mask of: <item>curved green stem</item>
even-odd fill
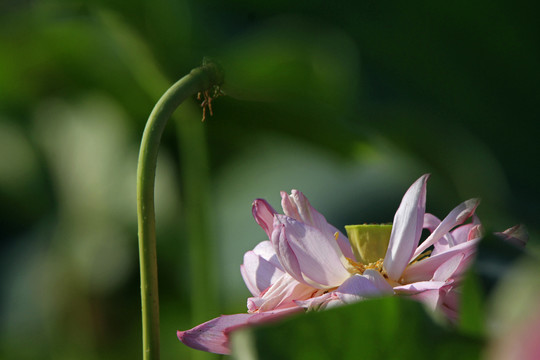
[[[154,197],[155,172],[160,141],[165,126],[168,120],[177,107],[187,98],[198,92],[210,89],[215,85],[220,85],[223,81],[223,75],[221,69],[213,63],[209,63],[193,70],[167,90],[157,103],[149,116],[142,138],[139,155],[137,177],[137,199],[139,250],[141,285],[143,347],[143,359],[148,360],[154,360],[159,359],[159,308],[155,224]]]

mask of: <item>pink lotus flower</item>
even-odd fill
[[[408,189],[395,215],[389,238],[381,240],[388,242],[388,246],[375,245],[372,250],[357,241],[350,241],[311,206],[308,200],[301,192],[293,190],[290,195],[281,192],[283,215],[278,213],[264,200],[258,199],[253,202],[253,217],[270,238],[258,244],[255,248],[244,255],[244,262],[241,266],[241,273],[246,284],[253,296],[247,300],[248,314],[224,315],[186,331],[178,331],[178,338],[185,344],[196,349],[224,354],[229,354],[229,334],[238,328],[277,319],[298,311],[322,309],[354,302],[372,297],[397,294],[415,298],[432,308],[442,310],[453,320],[457,315],[457,287],[464,271],[474,255],[477,243],[481,236],[480,225],[474,213],[479,201],[474,198],[459,205],[441,221],[433,215],[425,213],[426,183],[429,175],[424,175]],[[419,246],[420,237],[424,227],[432,234]],[[380,237],[376,232],[367,236]],[[463,224],[471,216],[472,222]],[[378,247],[383,249],[381,253],[376,252]]]

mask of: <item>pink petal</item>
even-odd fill
[[[328,228],[329,228],[331,233],[333,234],[338,233],[337,242],[338,245],[340,249],[344,256],[348,258],[353,259],[355,258],[352,248],[349,241],[347,237],[341,233],[341,232],[331,225],[329,223]]]
[[[270,241],[266,241],[261,243],[252,251],[245,252],[244,261],[240,268],[243,279],[251,293],[255,296],[259,296],[260,293],[266,289],[280,277],[284,273],[281,269],[281,266],[278,261]],[[256,254],[261,253],[262,255]]]
[[[221,354],[230,354],[229,343],[229,337],[227,333],[233,329],[246,325],[255,314],[237,314],[235,315],[224,315],[197,326],[190,330],[177,332],[177,336],[180,341],[186,345],[195,349]]]
[[[427,258],[409,265],[405,270],[403,274],[403,278],[405,282],[410,283],[420,281],[426,281],[430,279],[434,276],[436,270],[444,263],[454,256],[460,254],[465,255],[465,258],[474,253],[479,240],[473,240],[457,245],[444,252]]]
[[[327,302],[331,300],[333,293],[324,293],[322,295],[305,300],[298,300],[294,302],[298,306],[308,310],[318,310],[324,308]]]
[[[325,236],[334,238],[334,235],[337,231],[338,235],[337,240],[339,247],[344,255],[350,258],[355,258],[350,244],[347,238],[338,230],[335,227],[328,223],[324,216],[314,209],[309,202],[307,198],[302,192],[293,189],[290,196],[286,192],[281,192],[282,202],[281,202],[285,215],[295,219],[306,224],[314,227],[321,231]]]
[[[378,271],[368,269],[361,275],[355,275],[346,280],[337,290],[306,300],[294,302],[298,305],[309,310],[319,310],[347,304],[362,300],[366,298],[377,296],[389,295],[394,293],[393,289]]]
[[[483,234],[482,226],[480,225],[474,225],[469,232],[468,236],[467,241],[476,240],[482,238]]]
[[[303,193],[297,190],[293,189],[290,196],[286,192],[281,192],[282,202],[281,202],[285,215],[292,217],[296,219],[312,226],[320,228],[315,224],[321,223],[325,223],[326,221],[322,215],[315,211]]]
[[[410,290],[410,297],[421,302],[433,311],[440,309],[447,294],[453,286],[447,284],[433,281],[428,281],[425,283],[431,283],[433,284],[416,283],[418,284],[415,288]],[[403,290],[400,290],[399,293],[406,294],[407,292]],[[422,289],[422,292],[417,290]]]
[[[408,295],[412,298],[425,304],[432,310],[439,308],[443,301],[446,294],[452,287],[451,283],[440,281],[423,281],[396,287],[394,287],[394,291],[398,294],[403,295]]]
[[[240,272],[246,286],[250,292],[253,296],[257,296],[259,295],[261,290],[258,289],[256,285],[256,280],[252,273],[247,271],[244,264],[243,264],[241,265],[240,266]],[[245,253],[244,258],[244,262],[246,262],[246,254]]]
[[[470,224],[466,224],[459,226],[452,231],[451,233],[456,245],[465,242],[469,240],[468,235],[471,230],[475,225],[471,223]]]
[[[295,254],[292,250],[287,240],[287,236],[285,230],[285,225],[279,222],[277,215],[274,220],[274,228],[271,239],[274,248],[279,261],[285,271],[298,281],[305,283],[305,281],[297,258]]]
[[[445,281],[451,278],[458,268],[465,256],[466,255],[462,253],[458,253],[443,263],[435,272],[433,276],[433,281]]]
[[[444,281],[419,281],[421,282],[416,282],[404,285],[394,287],[394,291],[399,294],[406,294],[410,295],[419,293],[431,290],[437,290],[444,286],[448,285],[448,283]]]
[[[439,308],[442,302],[442,296],[440,289],[433,290],[428,290],[417,294],[411,295],[412,298],[425,304],[430,310],[434,311]]]
[[[431,232],[433,232],[440,223],[442,221],[432,214],[428,213],[424,213],[424,221],[423,228],[427,229]]]
[[[229,339],[230,332],[242,327],[270,321],[276,320],[300,310],[300,308],[289,308],[291,309],[280,310],[262,313],[247,314],[224,315],[197,326],[190,330],[184,331],[177,331],[177,336],[180,341],[186,345],[195,349],[221,354],[230,354]]]
[[[429,176],[427,173],[417,180],[408,190],[405,194],[399,207],[395,215],[388,248],[384,261],[384,268],[390,279],[397,280],[400,278],[403,271],[410,261],[415,248],[418,244],[421,235],[424,219],[426,195],[426,183]]]
[[[368,270],[365,270],[362,276],[366,278],[372,282],[381,294],[389,295],[394,293],[392,286],[391,286],[381,274],[381,273],[375,270],[370,269],[366,269]]]
[[[464,258],[460,262],[458,267],[452,275],[452,278],[456,280],[460,280],[463,275],[469,268],[476,255],[475,251],[464,254]]]
[[[256,199],[252,205],[252,213],[257,223],[261,226],[270,239],[273,228],[273,216],[277,213],[266,200],[262,199]]]
[[[286,273],[284,273],[281,277],[257,298],[252,298],[248,299],[248,308],[250,312],[257,311],[262,312],[292,307],[296,307],[295,300],[305,300],[320,295],[323,291],[299,282]]]
[[[455,240],[451,234],[445,234],[442,238],[435,242],[434,247],[432,254],[434,254],[445,251],[450,247],[450,244],[454,244]],[[440,224],[442,221],[432,214],[426,213],[424,216],[424,223],[423,227],[428,230],[432,233]]]
[[[450,244],[456,243],[451,234],[445,234],[442,238],[435,242],[434,247],[432,254],[437,254],[435,253],[446,251],[450,246]],[[432,233],[440,224],[442,221],[432,214],[426,213],[424,216],[424,223],[423,227],[428,230]]]
[[[325,236],[318,229],[300,222],[287,216],[279,215],[275,215],[276,223],[274,232],[272,236],[272,241],[279,259],[283,266],[292,276],[298,280],[320,288],[329,288],[338,286],[351,275],[342,264],[346,261],[334,238]]]
[[[453,228],[456,226],[461,224],[471,216],[474,212],[479,203],[479,199],[470,199],[457,206],[448,215],[431,234],[416,250],[411,258],[415,258],[436,242]],[[452,247],[454,244],[450,244]]]
[[[258,243],[253,250],[254,253],[259,256],[268,261],[276,267],[281,268],[281,265],[278,260],[273,246],[271,242],[269,241],[263,241],[259,243]]]
[[[297,190],[292,190],[290,196],[282,192],[282,204],[285,214],[286,215],[313,227],[326,234],[327,227],[329,225],[324,216],[314,209],[310,204],[308,200],[303,193]],[[335,232],[330,230],[330,234],[333,236]]]
[[[359,275],[358,274],[352,276],[343,283],[335,292],[340,300],[346,304],[357,302],[366,298],[380,296],[384,294],[377,285],[372,282],[367,276]]]
[[[449,319],[455,322],[458,318],[459,314],[459,308],[461,295],[456,287],[452,287],[446,294],[443,299],[443,301],[440,307],[441,309]]]

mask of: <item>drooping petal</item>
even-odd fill
[[[299,221],[316,228],[322,232],[325,236],[335,238],[333,234],[338,233],[337,242],[339,247],[344,255],[345,257],[354,258],[351,246],[348,240],[340,231],[330,224],[327,221],[325,217],[312,207],[309,201],[302,192],[292,189],[290,196],[285,192],[281,192],[282,202],[281,202],[284,212],[284,214]]]
[[[334,238],[328,238],[316,228],[298,221],[287,216],[277,215],[275,217],[277,225],[274,226],[274,232],[272,236],[272,241],[279,259],[285,269],[297,280],[302,281],[319,288],[329,288],[338,286],[344,282],[350,275],[344,265],[345,260]]]
[[[177,331],[177,337],[182,343],[195,349],[221,354],[230,354],[228,332],[245,325],[248,324],[249,320],[255,314],[237,314],[235,315],[224,315],[199,325],[192,329],[185,331]]]
[[[275,320],[301,310],[301,308],[288,308],[290,309],[279,310],[253,314],[246,314],[224,315],[204,323],[186,331],[177,331],[177,337],[182,343],[195,349],[220,354],[230,354],[229,339],[230,332],[242,327]]]
[[[257,247],[252,251],[245,252],[244,261],[240,268],[241,274],[247,287],[254,296],[258,296],[281,276],[284,274],[271,243],[268,240],[257,245]]]
[[[252,205],[252,213],[256,221],[266,233],[270,239],[273,228],[273,216],[277,213],[267,201],[263,199],[255,199]]]
[[[470,199],[457,206],[448,215],[431,234],[416,250],[411,258],[414,258],[418,256],[456,226],[461,224],[471,216],[474,212],[479,203],[479,199]],[[456,244],[450,244],[451,247]]]
[[[406,283],[409,283],[421,281],[427,281],[433,278],[435,272],[440,266],[451,258],[459,254],[463,254],[465,259],[466,258],[475,252],[479,240],[473,240],[454,246],[447,251],[427,258],[409,265],[405,270],[403,274],[403,278]]]
[[[384,268],[390,279],[398,281],[403,271],[410,261],[413,253],[418,244],[421,235],[424,219],[426,196],[426,183],[429,176],[427,173],[417,180],[408,190],[405,194],[394,218],[392,231],[388,249],[383,264]]]

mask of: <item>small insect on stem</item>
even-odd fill
[[[213,117],[212,102],[217,97],[224,95],[219,86],[215,85],[211,88],[213,89],[208,89],[201,92],[198,92],[197,96],[197,100],[203,100],[200,105],[203,110],[202,122],[204,122],[206,118],[206,108],[208,108],[211,117],[212,115]]]

